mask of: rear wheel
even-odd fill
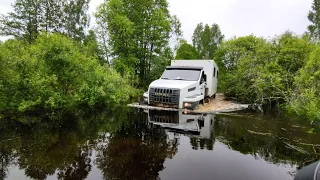
[[[209,103],[210,101],[210,97],[208,97],[204,99],[204,103]]]

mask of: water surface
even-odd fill
[[[0,121],[0,179],[117,179],[121,180],[130,179],[172,179],[176,180],[181,179],[220,179],[227,180],[231,179],[248,180],[252,179],[267,180],[271,179],[292,180],[297,170],[306,165],[319,160],[320,148],[320,140],[319,129],[311,127],[307,121],[293,118],[241,113],[223,115],[201,114],[185,114],[181,112],[147,111],[125,108],[109,111],[94,111],[63,113],[48,117],[16,117]],[[32,118],[34,124],[28,125],[21,123]]]

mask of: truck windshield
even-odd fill
[[[168,69],[166,70],[165,70],[161,78],[161,79],[176,80],[196,81],[199,79],[200,74],[200,70],[195,70],[177,69]]]

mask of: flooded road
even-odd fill
[[[0,121],[0,179],[117,179],[121,180],[132,179],[153,179],[172,180],[186,179],[190,180],[207,179],[229,180],[233,179],[246,180],[256,179],[263,180],[293,180],[296,170],[320,159],[320,128],[311,127],[307,121],[293,118],[261,115],[246,113],[240,113],[224,115],[202,114],[185,114],[181,112],[151,111],[145,111],[129,108],[107,111],[98,111],[66,113],[48,117],[17,117]],[[34,124],[30,125],[23,124],[25,118],[34,118]]]

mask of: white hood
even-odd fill
[[[153,81],[150,85],[150,87],[154,87],[167,88],[174,88],[181,89],[188,88],[193,85],[194,85],[198,82],[194,81],[190,81],[176,80],[168,80],[161,79]]]

